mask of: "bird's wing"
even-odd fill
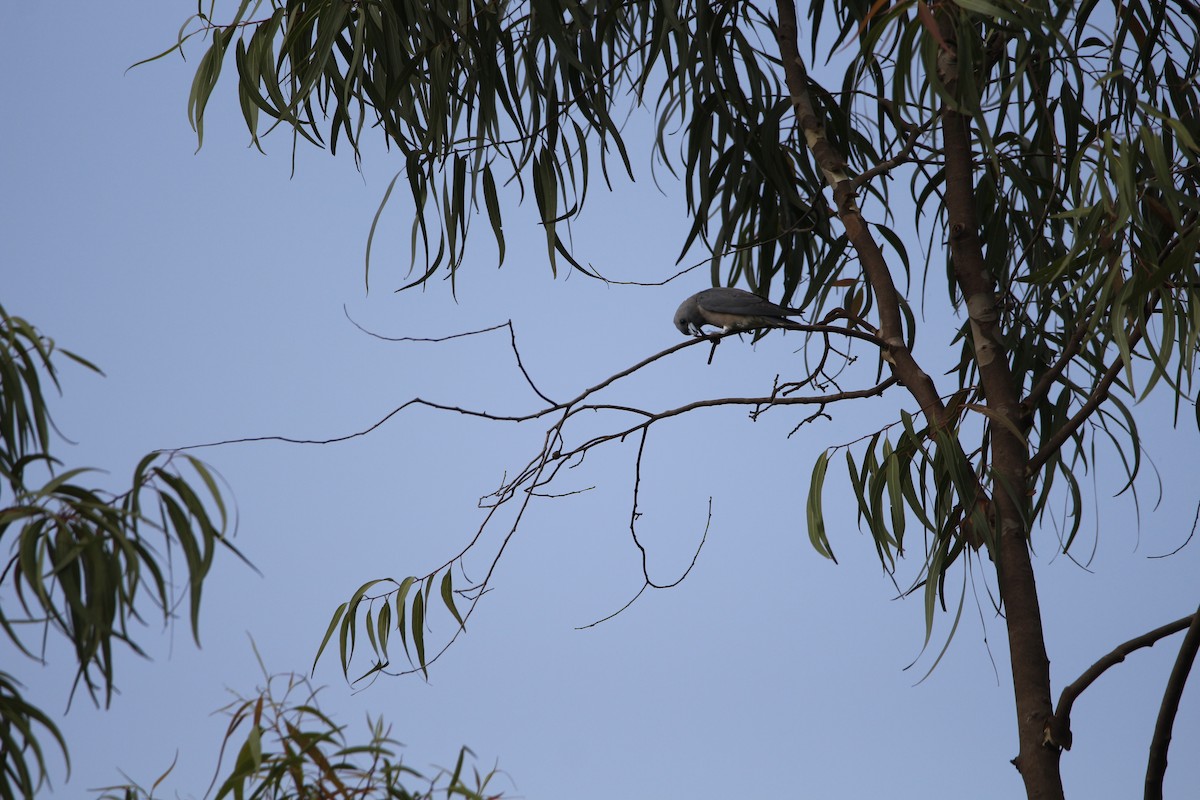
[[[697,299],[702,309],[716,313],[746,316],[768,316],[784,317],[795,312],[777,305],[749,292],[733,289],[715,289],[702,293]]]

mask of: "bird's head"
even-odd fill
[[[682,334],[690,336],[701,336],[700,326],[702,320],[698,318],[698,309],[694,298],[688,298],[678,308],[674,317],[674,325]]]

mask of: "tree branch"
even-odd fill
[[[1144,794],[1145,800],[1163,800],[1163,781],[1167,765],[1167,754],[1174,722],[1184,687],[1200,646],[1200,610],[1194,613],[1167,684],[1150,747]]]
[[[932,379],[916,362],[903,335],[900,300],[883,253],[863,217],[855,199],[856,183],[846,172],[846,159],[826,137],[823,122],[816,112],[808,87],[808,74],[797,45],[798,24],[793,0],[775,0],[778,16],[777,40],[795,115],[813,157],[833,191],[837,213],[858,256],[878,304],[880,338],[887,344],[884,354],[896,377],[911,392],[934,429],[945,424],[945,410]]]
[[[1048,722],[1044,733],[1046,742],[1067,750],[1071,748],[1073,738],[1070,726],[1070,717],[1074,702],[1082,692],[1111,667],[1123,662],[1127,655],[1139,649],[1152,646],[1159,640],[1191,626],[1195,627],[1200,614],[1192,614],[1136,637],[1120,645],[1092,665],[1073,682],[1063,689],[1054,715]]]
[[[1077,413],[1068,421],[1054,432],[1039,449],[1027,462],[1026,475],[1033,475],[1048,461],[1107,398],[1112,384],[1125,366],[1124,357],[1118,356],[1106,371],[1094,390]],[[1129,335],[1128,345],[1130,352],[1141,339],[1142,333],[1140,329]]]
[[[479,499],[485,515],[456,554],[422,576],[402,579],[384,578],[365,583],[353,600],[334,613],[351,631],[360,612],[370,621],[373,605],[385,603],[413,588],[426,599],[439,575],[443,575],[442,598],[452,594],[470,600],[460,614],[449,599],[445,601],[459,625],[433,654],[425,654],[423,634],[417,649],[417,661],[398,673],[391,670],[386,640],[373,639],[374,663],[353,683],[382,674],[424,672],[456,641],[489,587],[500,560],[518,529],[533,499],[558,496],[540,490],[554,482],[562,470],[578,466],[595,447],[639,436],[629,530],[642,558],[643,588],[665,589],[676,585],[688,575],[704,543],[708,524],[688,568],[670,583],[650,579],[647,551],[636,530],[641,483],[641,465],[650,426],[703,408],[735,405],[751,407],[752,420],[772,406],[816,405],[821,410],[799,424],[811,421],[833,403],[879,395],[898,382],[893,375],[862,389],[842,389],[827,371],[830,352],[839,356],[849,365],[855,358],[831,345],[834,336],[860,340],[884,350],[887,346],[877,334],[855,329],[853,318],[846,327],[827,324],[797,324],[790,329],[807,334],[809,343],[824,350],[814,365],[806,361],[802,375],[793,382],[781,384],[777,375],[770,393],[758,396],[709,398],[658,411],[605,402],[598,395],[621,380],[687,348],[715,346],[732,333],[684,339],[581,390],[571,400],[553,401],[539,389],[525,366],[511,321],[479,330],[435,338],[381,336],[352,321],[361,331],[381,340],[409,342],[443,342],[506,329],[516,365],[530,388],[544,404],[524,413],[502,414],[412,397],[370,424],[350,433],[321,438],[256,436],[185,446],[171,452],[242,443],[273,441],[292,444],[333,444],[367,436],[403,412],[417,407],[495,422],[525,423],[543,420],[547,428],[531,457],[512,472],[506,471],[497,488]],[[603,412],[634,416],[634,420],[617,420],[608,430],[590,434],[567,428],[579,418]],[[485,557],[485,573],[479,578],[466,577],[467,557],[481,550],[486,536],[496,543]],[[354,651],[353,636],[342,638],[341,662],[346,676]],[[456,566],[467,580],[467,586],[450,588],[449,577]],[[791,394],[804,387],[816,387],[827,391],[803,397]],[[386,591],[366,595],[369,587],[384,581],[392,587]],[[502,507],[512,509],[512,519],[502,523],[497,515]],[[424,617],[418,622],[414,598],[413,625],[424,624]]]
[[[853,184],[855,189],[861,188],[873,178],[890,171],[899,165],[907,162],[920,139],[937,122],[937,117],[933,116],[920,125],[912,124],[907,124],[908,136],[898,152],[891,157],[866,170],[854,178]]]
[[[1084,313],[1084,320],[1076,329],[1061,351],[1058,359],[1039,379],[1022,401],[1023,413],[1030,414],[1044,398],[1062,373],[1078,353],[1087,334],[1091,327],[1089,321],[1090,313]]]

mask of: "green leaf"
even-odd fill
[[[375,579],[365,583],[358,588],[346,605],[346,609],[343,616],[340,637],[340,650],[341,662],[344,676],[348,678],[348,669],[355,647],[357,627],[357,615],[358,607],[367,591],[372,587],[387,579]]]
[[[370,258],[376,232],[380,218],[391,196],[393,190],[399,178],[405,174],[404,170],[395,174],[389,183],[372,219],[368,235],[364,259],[364,290],[369,291]]]
[[[406,625],[407,613],[407,594],[417,579],[410,576],[401,581],[394,600],[397,620],[397,629],[401,636],[406,655],[408,654],[408,629]]]
[[[465,624],[455,605],[454,598],[454,593],[452,583],[452,567],[447,569],[445,574],[441,582],[441,595],[443,602],[458,622],[461,629],[465,629]]]
[[[498,257],[499,265],[503,265],[506,249],[502,221],[495,181],[490,164],[485,164],[483,171],[483,186],[485,202],[490,222],[499,252]]]
[[[414,596],[411,613],[411,630],[418,660],[418,664],[423,674],[428,678],[427,664],[425,654],[424,631],[424,620],[425,602],[421,592],[417,592]]]
[[[214,32],[212,43],[200,62],[195,75],[188,103],[188,119],[197,135],[198,149],[203,145],[204,117],[207,104],[219,78],[226,48],[236,31],[233,26]]]
[[[822,511],[821,495],[825,476],[828,464],[828,451],[820,454],[814,467],[806,507],[807,521],[810,541],[814,549],[821,555],[837,563],[827,538]]]
[[[316,665],[322,653],[327,645],[339,623],[349,604],[343,601],[335,610],[328,627],[314,658],[310,674],[315,674]]]
[[[387,648],[391,627],[391,606],[389,602],[385,602],[380,605],[377,620],[377,640],[379,644],[379,653],[381,658],[384,662],[388,662]]]
[[[376,638],[376,630],[373,612],[373,607],[369,606],[364,616],[363,626],[367,632],[368,640],[374,654],[379,657],[379,650]]]

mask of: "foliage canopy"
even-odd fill
[[[624,120],[641,108],[653,111],[653,162],[678,176],[692,225],[680,246],[680,259],[701,251],[717,284],[739,284],[876,339],[880,369],[910,395],[916,410],[844,455],[861,517],[889,571],[906,552],[918,549],[928,626],[951,569],[982,553],[994,567],[1008,627],[1021,749],[1016,762],[1031,796],[1060,797],[1059,748],[1070,745],[1069,722],[1054,715],[1029,538],[1059,509],[1069,525],[1058,546],[1071,549],[1085,505],[1079,476],[1110,443],[1132,487],[1142,466],[1135,403],[1162,386],[1174,396],[1177,417],[1190,403],[1200,333],[1200,105],[1199,8],[1187,0],[1130,3],[987,0],[810,3],[802,26],[794,3],[555,0],[426,3],[413,0],[245,0],[193,16],[180,38],[210,37],[192,87],[188,111],[199,135],[222,68],[233,62],[238,100],[253,141],[277,126],[331,151],[379,136],[404,159],[400,172],[418,210],[411,230],[419,283],[464,264],[470,221],[484,212],[504,260],[504,228],[498,185],[533,194],[550,261],[598,277],[563,241],[559,226],[580,217],[595,179],[635,170]],[[461,627],[448,568],[394,583],[378,616],[365,624],[373,651],[386,657],[387,632],[396,626],[425,669],[425,620],[434,587]],[[363,585],[337,612],[325,640],[340,632],[343,669],[354,649],[357,614],[375,583]],[[816,461],[808,512],[815,545],[829,554],[819,497],[833,451]],[[960,347],[956,369],[936,378],[921,366],[920,345]],[[913,309],[942,296],[961,322],[939,331]]]
[[[84,468],[60,469],[62,463],[52,453],[56,433],[50,413],[45,384],[59,389],[57,368],[62,357],[98,372],[94,364],[57,346],[27,321],[0,308],[0,541],[8,543],[9,554],[0,573],[4,602],[0,607],[0,628],[17,651],[43,666],[46,643],[53,633],[71,645],[77,667],[73,690],[83,685],[94,702],[110,703],[115,685],[114,647],[122,645],[139,654],[143,652],[131,627],[145,621],[149,608],[167,624],[186,601],[189,625],[198,643],[202,587],[219,547],[236,552],[225,536],[228,523],[224,492],[206,464],[190,456],[149,453],[136,464],[129,489],[117,494],[88,485]],[[66,756],[67,744],[51,717],[23,697],[17,677],[0,671],[0,798],[33,797],[47,775],[43,740],[51,737]],[[175,563],[181,564],[186,575],[177,577]],[[176,550],[183,557],[179,563],[171,558]]]

